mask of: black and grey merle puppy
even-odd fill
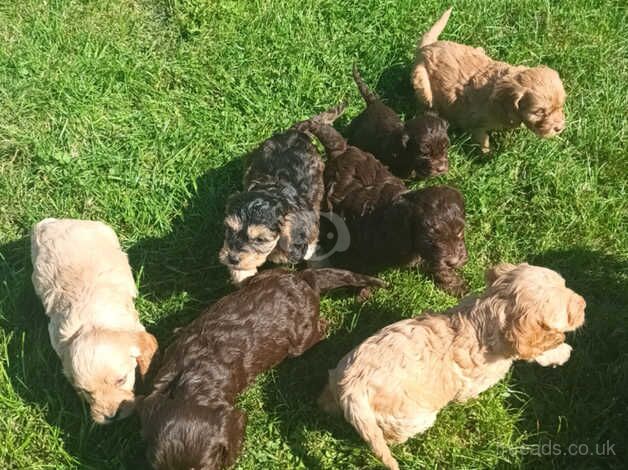
[[[395,111],[381,101],[375,93],[370,90],[361,77],[355,63],[353,69],[354,80],[368,107],[352,121],[347,131],[348,143],[372,154],[389,167],[392,173],[400,177],[426,178],[448,172],[448,153],[449,141],[447,133],[448,124],[445,120],[430,112],[409,120],[404,124]]]
[[[324,166],[320,156],[308,133],[293,129],[273,135],[247,156],[247,168],[244,178],[244,191],[232,195],[227,202],[225,225],[225,240],[219,256],[221,262],[229,268],[233,282],[237,284],[256,273],[258,268],[268,260],[278,264],[295,263],[309,259],[315,252],[319,231],[319,219],[320,205],[324,189],[322,173]],[[326,122],[333,122],[345,107],[337,107],[316,117]]]

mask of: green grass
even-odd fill
[[[0,3],[0,469],[143,468],[143,450],[136,417],[104,428],[91,425],[86,409],[62,376],[60,364],[49,344],[44,314],[30,284],[29,226],[47,216],[62,216],[101,219],[114,226],[130,256],[141,295],[137,305],[146,324],[165,344],[174,328],[188,322],[199,310],[231,289],[215,254],[222,241],[221,217],[226,196],[241,185],[241,156],[266,137],[347,97],[351,101],[344,123],[363,106],[350,77],[351,63],[357,59],[366,80],[400,111],[409,114],[415,108],[408,80],[415,41],[447,6],[435,1],[241,0],[111,0],[19,0]],[[570,340],[576,350],[568,364],[555,370],[519,363],[508,378],[470,403],[446,408],[431,431],[393,449],[403,468],[620,468],[628,455],[625,434],[628,424],[628,302],[627,171],[628,21],[625,1],[464,0],[454,2],[454,13],[443,37],[484,47],[495,58],[528,65],[544,63],[559,70],[568,93],[566,131],[557,139],[542,142],[523,129],[495,136],[495,156],[483,160],[464,134],[454,134],[449,174],[426,184],[447,183],[459,187],[465,196],[468,215],[467,237],[470,260],[463,273],[475,290],[481,289],[483,269],[496,261],[529,261],[558,269],[587,300],[587,325]],[[440,310],[456,303],[418,272],[392,270],[382,274],[392,285],[363,305],[337,294],[323,300],[323,313],[333,323],[330,337],[301,358],[288,361],[260,378],[240,400],[249,417],[245,446],[238,469],[341,469],[377,467],[377,463],[355,432],[341,420],[320,414],[314,403],[329,368],[354,345],[383,326],[427,309]],[[617,456],[535,455],[536,444],[588,444],[591,450],[609,440]]]

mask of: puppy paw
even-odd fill
[[[534,361],[540,365],[545,367],[550,366],[557,366],[562,365],[567,362],[570,357],[572,347],[566,343],[563,343],[558,346],[543,353],[535,358]]]

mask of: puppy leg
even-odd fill
[[[490,142],[488,133],[483,129],[474,129],[472,133],[473,140],[480,145],[481,151],[484,154],[488,154],[490,151]]]
[[[552,349],[548,350],[544,352],[540,355],[534,358],[534,361],[541,365],[545,367],[550,366],[554,366],[563,365],[570,357],[572,347],[566,343],[563,343],[558,346]]]
[[[428,74],[421,57],[419,58],[413,70],[411,79],[413,88],[414,88],[416,96],[419,102],[423,104],[426,108],[431,109],[433,108],[433,97]]]

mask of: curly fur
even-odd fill
[[[329,374],[329,382],[319,400],[320,405],[329,412],[341,411],[379,458],[390,470],[399,468],[386,443],[402,443],[415,434],[423,432],[433,424],[439,411],[451,401],[463,402],[476,396],[496,383],[506,375],[513,361],[520,359],[534,361],[544,366],[561,365],[569,359],[572,347],[565,343],[565,333],[583,325],[586,302],[582,297],[566,287],[564,279],[554,271],[524,263],[518,265],[500,264],[487,274],[487,289],[479,296],[465,299],[457,306],[442,314],[423,316],[398,322],[379,331],[345,356]]]
[[[563,107],[565,100],[565,92],[558,73],[550,68],[544,66],[534,67],[514,66],[494,60],[487,56],[482,48],[476,48],[447,41],[438,41],[438,37],[444,28],[451,12],[450,8],[423,37],[417,48],[412,78],[412,83],[419,101],[429,108],[434,109],[455,126],[470,130],[484,153],[490,150],[488,130],[520,127],[522,123],[540,137],[551,137],[561,132],[565,126]]]
[[[335,264],[361,270],[377,267],[394,266],[420,266],[434,277],[438,285],[456,296],[466,292],[466,285],[455,270],[466,262],[467,256],[464,240],[465,215],[462,195],[456,189],[445,186],[436,186],[410,192],[402,181],[390,173],[385,166],[369,153],[349,145],[334,128],[326,124],[311,122],[302,124],[318,137],[326,149],[329,159],[324,172],[325,194],[323,201],[323,210],[336,212],[347,223],[351,239],[347,252],[336,254],[332,260]]]
[[[358,88],[366,103],[366,109],[352,120],[347,132],[348,143],[371,153],[388,166],[392,173],[400,177],[424,178],[445,173],[448,169],[448,153],[449,139],[447,133],[448,123],[433,113],[429,112],[403,123],[397,114],[380,100],[368,87],[362,79],[356,66],[354,64],[353,75]]]
[[[272,367],[288,357],[298,356],[321,340],[324,335],[324,324],[319,315],[320,292],[344,286],[364,287],[384,285],[378,279],[337,269],[306,270],[296,273],[275,269],[263,272],[245,281],[241,289],[221,299],[180,332],[174,342],[167,349],[155,377],[153,387],[139,408],[143,436],[148,444],[148,458],[154,468],[173,470],[192,468],[200,470],[218,469],[232,465],[240,452],[247,417],[233,406],[237,395],[251,383],[257,375]]]
[[[32,282],[50,320],[48,328],[52,346],[62,361],[64,373],[82,398],[90,404],[91,415],[95,422],[102,424],[130,415],[135,404],[134,388],[136,368],[144,376],[157,349],[157,342],[141,324],[133,303],[137,291],[126,254],[121,249],[117,236],[109,226],[95,221],[48,218],[34,225],[31,234]]]

